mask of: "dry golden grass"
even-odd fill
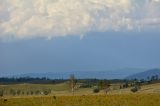
[[[40,90],[40,91],[44,89],[51,89],[52,91],[51,95],[61,96],[66,95],[72,95],[70,91],[69,87],[67,83],[63,83],[59,84],[25,84],[9,85],[0,85],[0,91],[2,88],[5,92],[5,96],[11,96],[10,93],[10,89],[12,89],[16,91],[19,90],[27,92],[25,91],[31,91]],[[140,93],[160,93],[160,83],[155,83],[157,84],[152,84],[141,86],[141,90],[137,92]],[[75,94],[78,95],[96,95],[93,92],[93,88],[79,88],[81,89],[76,89]],[[130,88],[121,89],[117,88],[118,89],[110,90],[109,94],[126,94],[131,93]],[[98,95],[100,94],[104,94],[104,93],[103,89]],[[112,87],[114,87],[113,85]]]
[[[52,85],[27,84],[13,85],[1,85],[0,87],[1,89],[5,89],[5,91],[9,91],[10,88],[14,89],[29,90],[39,89],[48,88],[52,89],[54,91],[48,96],[43,96],[41,95],[37,96],[29,95],[31,96],[22,95],[14,97],[9,95],[7,97],[7,95],[2,98],[0,98],[0,106],[160,106],[160,83],[147,85],[141,87],[141,90],[136,93],[131,93],[130,88],[123,89],[111,90],[106,96],[103,90],[99,93],[93,93],[92,88],[85,88],[77,89],[75,92],[75,96],[70,96],[73,94],[67,89],[68,85],[65,83],[62,84]],[[56,95],[57,96],[52,96],[52,95]],[[81,96],[84,95],[86,96]]]
[[[1,98],[0,101],[0,106],[160,106],[160,94],[156,94],[157,93],[153,94],[125,94],[117,95],[119,94],[111,95],[97,95],[79,96],[56,96],[32,97],[13,98],[6,98],[8,99]]]
[[[13,84],[9,85],[0,85],[0,89],[5,89],[5,91],[12,89],[18,90],[18,89],[22,90],[26,90],[39,89],[45,89],[46,88],[51,89],[55,91],[61,91],[68,90],[69,87],[67,83],[62,83],[60,84],[19,84],[11,85]]]

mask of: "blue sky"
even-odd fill
[[[0,60],[1,74],[9,74],[39,72],[49,72],[70,71],[102,71],[111,69],[132,68],[143,68],[147,69],[154,68],[160,68],[159,64],[160,62],[160,55],[159,57],[160,51],[160,39],[159,32],[136,32],[132,33],[122,32],[106,32],[104,33],[90,33],[82,39],[78,37],[74,37],[58,38],[51,40],[38,39],[26,40],[17,41],[4,43],[0,42]]]
[[[67,0],[19,0],[11,1],[13,0],[1,0],[0,3],[0,71],[2,75],[21,73],[37,72],[78,71],[97,71],[112,69],[127,68],[159,68],[160,58],[160,19],[160,0],[123,0],[119,1],[115,0]]]

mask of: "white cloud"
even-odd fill
[[[93,31],[105,31],[112,30],[116,31],[127,30],[133,30],[139,27],[144,28],[149,26],[153,26],[160,27],[160,0],[146,0],[142,2],[144,3],[139,3],[139,0],[119,0],[121,1],[113,0],[0,0],[0,39],[27,39],[37,37],[43,37],[49,39],[60,36],[78,35],[82,37],[86,32]]]

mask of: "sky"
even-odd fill
[[[159,68],[160,66],[160,16],[160,0],[85,0],[0,0],[0,71],[2,75],[5,75],[19,73],[42,72],[74,71],[86,71],[115,69],[128,67],[131,68]]]

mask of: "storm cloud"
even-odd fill
[[[57,37],[74,36],[78,36],[82,37],[88,32],[94,31],[98,32],[113,31],[128,31],[135,30],[140,31],[138,30],[152,29],[152,28],[156,29],[160,28],[160,0],[118,0],[120,1],[114,0],[0,0],[0,39],[21,39],[42,38],[51,39]]]

